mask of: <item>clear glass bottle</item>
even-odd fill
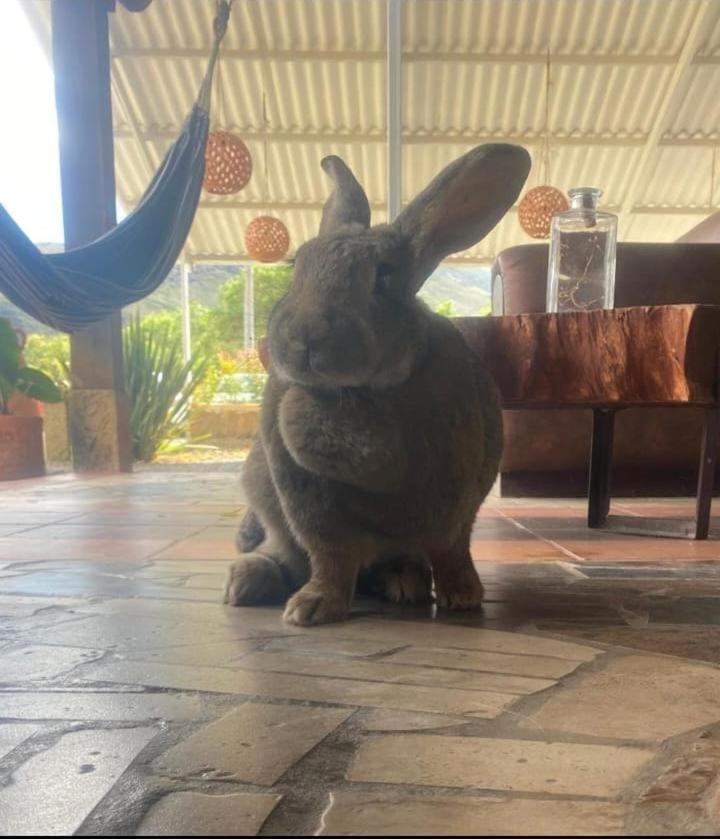
[[[614,294],[617,229],[617,215],[597,210],[597,203],[602,191],[596,188],[584,187],[569,190],[568,194],[571,200],[571,210],[553,216],[551,227],[551,239],[548,269],[547,292],[547,312],[576,311],[603,308],[614,308]]]

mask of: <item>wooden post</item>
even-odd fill
[[[52,0],[52,43],[60,148],[60,159],[65,245],[69,249],[92,241],[116,223],[108,22],[108,12],[115,4],[101,0]],[[127,398],[124,393],[121,329],[121,316],[119,312],[105,320],[71,336],[72,388],[69,399],[69,418],[74,468],[78,471],[116,472],[132,470]]]

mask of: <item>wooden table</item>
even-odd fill
[[[676,305],[551,314],[539,314],[453,319],[472,349],[494,375],[501,394],[504,409],[593,409],[588,500],[588,526],[617,532],[704,539],[708,536],[720,421],[719,385],[720,333],[720,306]],[[653,407],[694,406],[704,410],[704,427],[701,446],[695,520],[689,522],[609,515],[614,422],[617,411],[631,407]]]

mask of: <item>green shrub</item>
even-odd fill
[[[64,394],[70,389],[70,341],[68,335],[57,333],[59,334],[29,334],[24,351],[26,362],[34,367],[44,370],[57,384]]]
[[[131,404],[130,422],[134,457],[138,460],[151,461],[167,441],[181,435],[186,421],[190,400],[205,374],[209,362],[207,354],[197,353],[186,363],[183,358],[180,335],[174,332],[172,323],[151,316],[142,320],[136,315],[123,329],[125,385]]]
[[[227,281],[220,290],[218,303],[210,318],[218,341],[224,350],[234,350],[241,349],[243,344],[245,273],[241,272],[238,276]],[[282,263],[274,265],[254,265],[253,272],[255,337],[260,338],[266,334],[267,323],[271,310],[287,291],[292,280],[293,270],[291,264]]]

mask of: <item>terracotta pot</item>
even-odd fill
[[[32,417],[8,415],[0,415],[0,481],[5,480],[39,477],[45,475],[45,465],[43,443],[43,417]]]

